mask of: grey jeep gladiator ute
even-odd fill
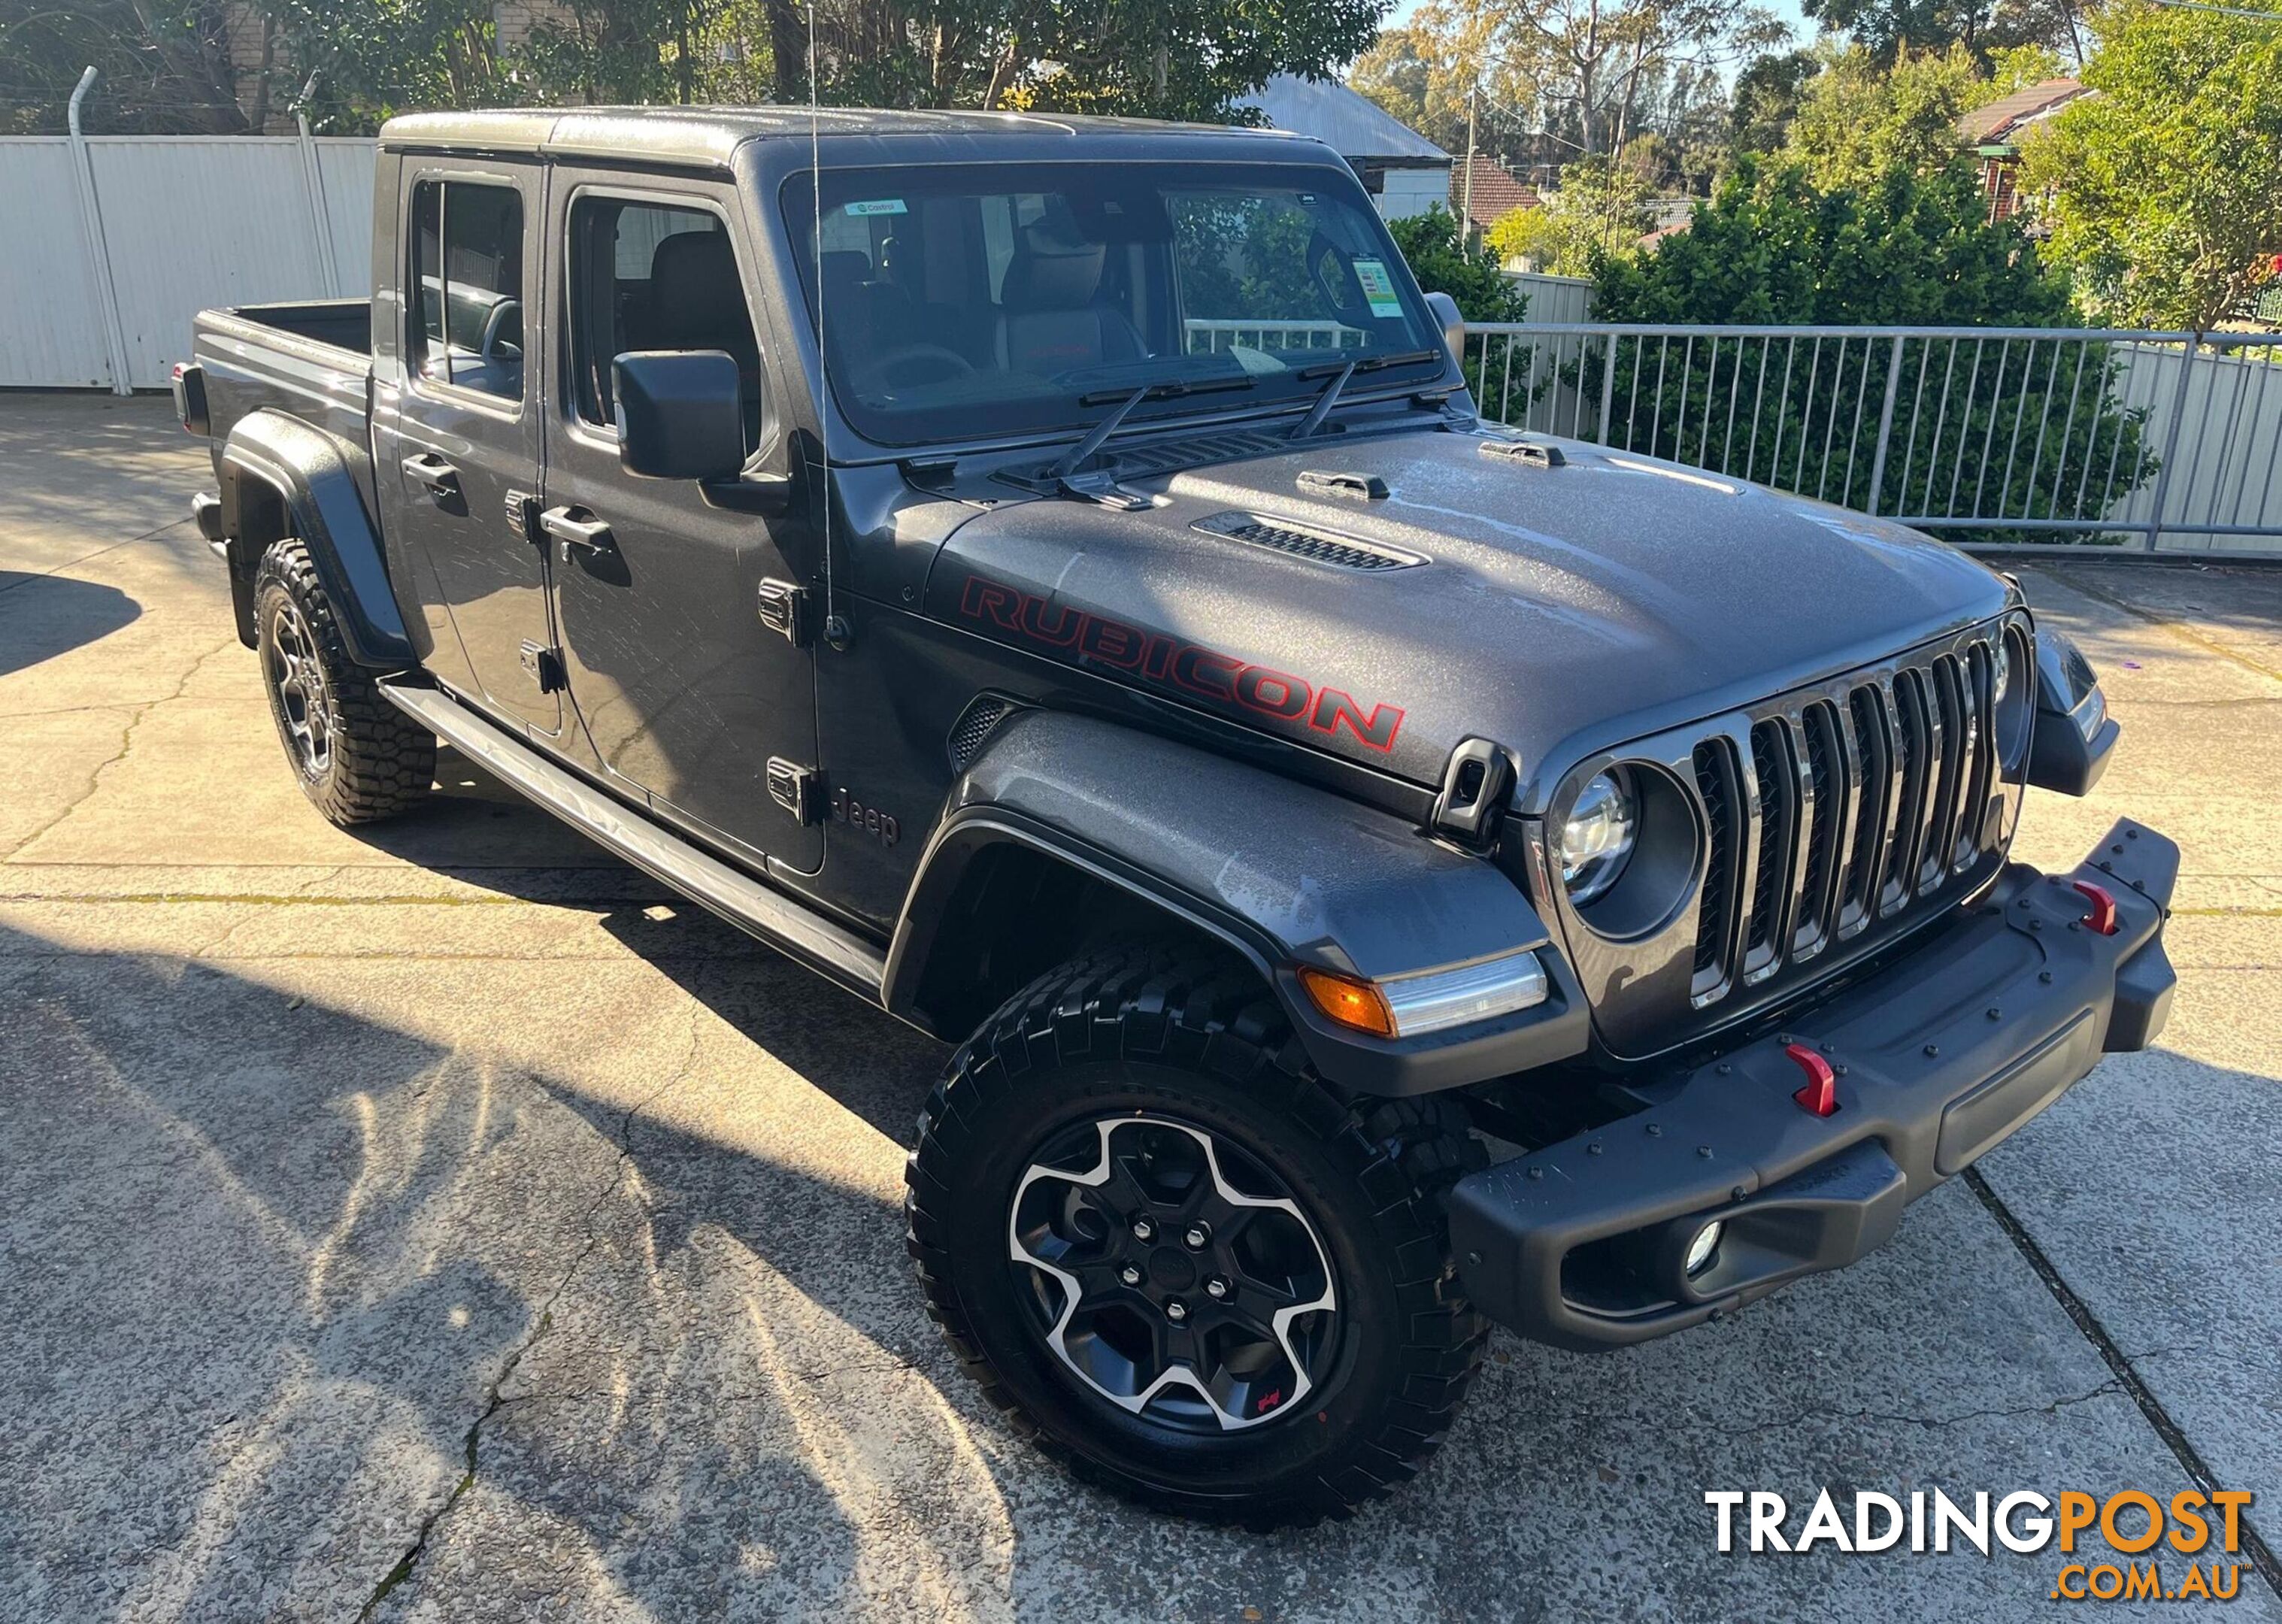
[[[319,812],[344,825],[410,812],[429,792],[439,739],[650,874],[955,1050],[920,1115],[908,1174],[908,1244],[930,1311],[990,1400],[1081,1473],[1160,1506],[1261,1524],[1343,1513],[1413,1474],[1451,1425],[1494,1322],[1568,1348],[1614,1348],[1691,1326],[1884,1244],[1904,1209],[2164,1022],[2174,978],[2161,940],[2177,850],[2129,821],[2067,874],[2007,860],[2027,785],[2084,793],[2117,737],[2090,668],[1999,573],[1908,529],[1640,456],[1486,426],[1465,386],[1455,307],[1419,291],[1355,175],[1323,145],[1283,135],[1075,119],[766,109],[437,113],[392,121],[378,144],[371,299],[206,312],[175,387],[184,425],[210,438],[217,484],[192,506],[228,576],[291,765]]]

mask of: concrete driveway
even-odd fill
[[[1154,1519],[1076,1486],[1012,1438],[959,1376],[922,1314],[901,1252],[903,1146],[942,1051],[709,920],[446,758],[433,809],[360,837],[322,824],[287,775],[216,564],[181,515],[209,471],[158,401],[19,395],[0,404],[0,1620],[943,1619],[2019,1618],[2045,1609],[2061,1555],[1717,1555],[1705,1489],[1774,1488],[1802,1505],[1820,1488],[2177,1491],[2197,1472],[2259,1496],[2253,1524],[2282,1535],[2282,571],[2054,563],[2025,572],[2038,609],[2085,641],[2127,729],[2122,756],[2092,802],[2032,798],[2024,853],[2066,866],[2125,810],[2177,836],[2186,853],[2170,944],[2184,984],[2161,1049],[2114,1061],[1983,1166],[1913,1208],[1899,1239],[1865,1263],[1664,1344],[1587,1359],[1500,1339],[1463,1422],[1419,1482],[1349,1524],[1264,1538]],[[2282,1619],[2282,1573],[2245,1567],[2230,1617]]]

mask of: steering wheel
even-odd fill
[[[478,344],[478,355],[482,361],[490,363],[521,360],[520,344],[509,343],[502,349],[503,335],[510,322],[515,323],[519,333],[522,309],[520,299],[502,299],[493,307],[487,315]]]
[[[866,368],[854,381],[860,392],[919,387],[951,381],[974,375],[977,369],[963,355],[945,346],[917,343],[899,350]]]

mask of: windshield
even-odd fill
[[[1340,174],[1277,166],[1000,164],[828,171],[823,175],[821,256],[816,252],[817,202],[803,175],[787,183],[781,199],[814,320],[820,284],[826,363],[835,400],[861,432],[885,444],[970,438],[984,422],[993,435],[1088,426],[1139,387],[1163,385],[1136,416],[1317,397],[1329,363],[1409,355],[1385,377],[1411,382],[1441,369],[1440,338],[1358,184]],[[1183,384],[1199,390],[1199,401],[1180,402]]]

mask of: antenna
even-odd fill
[[[813,215],[813,270],[816,290],[818,377],[817,405],[820,468],[819,479],[823,508],[822,532],[824,579],[824,635],[827,645],[837,649],[846,648],[850,629],[837,615],[834,588],[831,524],[832,492],[828,447],[829,388],[826,375],[826,281],[823,272],[824,246],[820,159],[819,64],[817,40],[817,11],[821,0],[808,0],[807,16]]]

